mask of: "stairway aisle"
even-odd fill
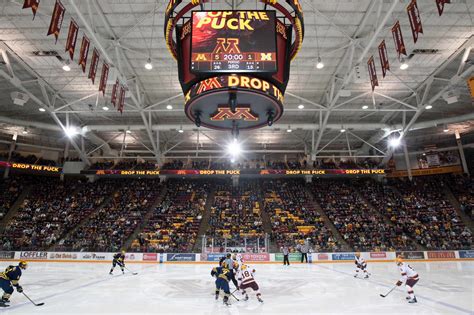
[[[207,197],[200,225],[197,236],[197,239],[194,246],[193,251],[194,252],[201,252],[202,244],[202,238],[205,234],[206,232],[209,228],[209,222],[211,214],[211,208],[214,202],[215,192],[215,186],[211,184],[211,187]]]
[[[451,204],[465,225],[470,229],[471,233],[474,232],[474,223],[472,219],[462,211],[461,210],[460,204],[459,202],[451,190],[448,186],[444,186],[443,188],[443,192],[445,196]]]
[[[15,215],[18,211],[20,207],[31,192],[33,188],[33,186],[28,186],[23,189],[23,190],[4,217],[0,222],[0,232],[1,232],[5,229],[9,222]]]
[[[127,250],[129,250],[133,242],[141,232],[146,225],[147,225],[149,220],[153,214],[154,210],[162,203],[168,191],[166,183],[162,183],[162,189],[158,197],[150,205],[140,224],[138,224],[134,231],[127,239],[124,243],[123,247]]]
[[[354,251],[354,250],[344,239],[335,226],[329,218],[325,212],[319,204],[315,199],[313,194],[309,188],[305,186],[305,188],[310,199],[311,204],[313,205],[317,213],[323,218],[325,226],[332,232],[338,243],[339,244],[341,245],[341,249],[344,251]]]

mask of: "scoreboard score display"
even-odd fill
[[[229,73],[250,72],[273,73],[277,71],[276,28],[276,18],[275,11],[192,11],[192,30],[190,71],[194,73]]]

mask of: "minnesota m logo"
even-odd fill
[[[241,52],[238,45],[239,45],[239,39],[237,38],[217,38],[217,43],[212,53],[214,54],[223,53],[232,54],[236,54],[241,53]]]
[[[246,121],[258,121],[258,117],[256,114],[252,113],[250,107],[237,107],[234,113],[230,107],[218,107],[217,111],[215,114],[211,115],[210,119],[213,121],[236,120],[240,120],[242,119]]]
[[[200,82],[200,84],[197,92],[195,93],[199,94],[208,90],[210,90],[216,88],[221,88],[222,86],[218,80],[218,78],[214,77],[215,78],[210,78]]]

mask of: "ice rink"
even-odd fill
[[[221,299],[215,302],[213,294],[214,281],[210,274],[212,264],[129,264],[127,267],[139,274],[120,275],[116,267],[114,276],[108,275],[110,264],[78,263],[39,263],[31,262],[20,282],[27,294],[37,302],[45,302],[45,306],[35,307],[23,296],[15,292],[11,299],[11,306],[0,310],[2,314],[191,314],[343,314],[347,313],[360,314],[473,314],[474,262],[420,262],[411,264],[420,275],[421,279],[414,289],[419,303],[411,304],[406,303],[404,287],[393,292],[386,299],[379,296],[390,289],[400,276],[395,263],[371,263],[368,268],[372,275],[369,280],[353,279],[353,263],[294,265],[287,267],[275,264],[258,264],[250,265],[256,269],[256,279],[260,286],[264,303],[259,303],[252,293],[248,301],[237,301],[231,297],[232,306],[224,306]],[[0,261],[2,271],[9,263]]]

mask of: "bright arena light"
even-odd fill
[[[72,126],[65,128],[66,137],[67,135],[70,139],[71,138],[77,135],[78,133],[79,135],[79,132],[77,128],[73,126]]]
[[[396,148],[397,147],[401,144],[401,141],[400,137],[396,136],[398,137],[394,137],[390,139],[389,140],[388,142],[390,147]]]
[[[316,65],[317,70],[318,69],[320,69],[324,68],[324,63],[322,62],[320,57],[318,57],[318,61]]]
[[[241,152],[241,146],[239,142],[234,139],[227,147],[227,149],[228,153],[234,157],[238,156]]]
[[[153,63],[152,65],[151,60],[150,57],[147,61],[147,63],[145,65],[145,69],[150,70],[154,69],[153,68]]]
[[[173,109],[173,106],[170,104],[169,103],[166,107],[166,109],[171,110]]]
[[[298,104],[298,109],[303,109],[306,107],[302,104],[300,104],[299,106]]]

